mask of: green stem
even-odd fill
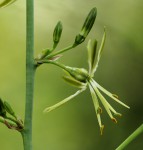
[[[55,65],[63,69],[68,72],[70,71],[67,69],[67,65],[66,67],[65,65],[60,63],[56,61],[52,61],[43,59],[44,60],[37,61],[38,65],[39,64],[43,63],[41,64],[46,63],[47,63]]]
[[[50,58],[57,55],[62,53],[75,47],[76,46],[72,45],[70,46],[65,48],[54,53],[47,56],[46,58]]]
[[[143,124],[137,128],[124,142],[117,148],[115,149],[118,150],[122,150],[131,142],[139,135],[142,133],[143,133]]]
[[[25,150],[32,150],[32,121],[33,105],[33,101],[34,83],[34,76],[36,68],[35,69],[34,60],[34,0],[26,0],[26,97],[25,110],[25,114],[24,129],[22,132],[23,141],[24,149]]]

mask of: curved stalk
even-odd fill
[[[131,142],[138,136],[142,133],[143,133],[143,124],[137,128],[124,142],[117,148],[115,149],[118,150],[122,150]]]
[[[35,69],[34,60],[34,0],[26,0],[26,98],[25,109],[25,113],[24,130],[20,133],[22,133],[23,140],[24,150],[32,150],[32,121],[33,105],[33,101],[34,83],[34,76],[36,68]]]

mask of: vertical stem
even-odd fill
[[[34,61],[34,0],[26,0],[26,97],[25,110],[25,114],[24,129],[22,132],[23,141],[24,149],[25,150],[32,150],[32,121],[33,105],[33,101],[34,83],[34,76],[35,72]]]
[[[117,148],[115,149],[118,150],[122,150],[131,142],[139,135],[142,133],[143,133],[143,124],[135,130],[122,144]]]

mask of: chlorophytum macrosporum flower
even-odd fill
[[[106,35],[105,29],[104,28],[104,33],[102,39],[100,47],[97,50],[97,42],[95,39],[92,44],[90,39],[87,46],[88,54],[88,59],[89,71],[83,68],[76,68],[63,65],[56,61],[43,60],[42,64],[43,63],[50,63],[60,67],[66,71],[67,73],[67,75],[63,77],[67,82],[79,88],[79,90],[74,94],[68,97],[56,104],[50,107],[48,107],[43,111],[45,112],[49,112],[53,110],[66,103],[85,90],[89,87],[91,95],[95,109],[96,114],[97,118],[101,133],[102,134],[104,126],[102,123],[101,119],[102,109],[100,105],[102,104],[106,111],[109,116],[113,122],[117,123],[117,121],[115,117],[113,115],[117,116],[121,116],[121,114],[116,111],[106,99],[103,95],[102,93],[106,94],[108,96],[113,100],[119,104],[127,108],[131,108],[118,99],[118,96],[108,91],[100,85],[94,80],[94,75],[97,69],[103,48],[105,43]]]

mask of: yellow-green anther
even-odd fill
[[[55,49],[60,40],[63,28],[62,23],[59,21],[56,26],[53,33],[53,43],[54,41],[53,49]]]
[[[6,111],[4,105],[4,104],[1,98],[0,99],[0,116],[5,117],[6,115]]]
[[[118,99],[119,98],[118,95],[114,94],[112,94],[112,96]]]
[[[75,41],[75,45],[77,45],[83,42],[89,33],[95,21],[97,13],[97,9],[95,8],[93,8],[89,13],[85,21],[79,34],[76,36]]]
[[[12,108],[8,102],[4,101],[4,106],[6,111],[11,115],[15,117],[15,113]]]
[[[77,87],[78,88],[85,88],[86,86],[86,84],[77,80],[72,77],[68,76],[63,76],[63,79],[68,83],[73,86]]]
[[[83,68],[78,68],[70,67],[66,66],[66,71],[68,71],[71,76],[77,80],[81,82],[84,82],[85,83],[89,77],[88,71]]]

